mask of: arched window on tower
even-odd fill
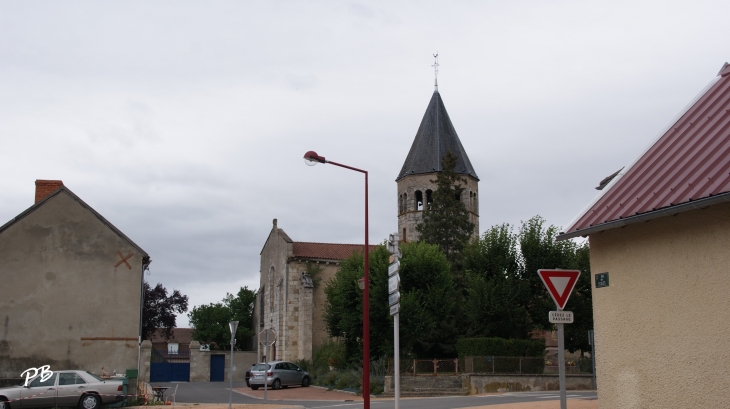
[[[402,208],[403,199],[403,195],[402,194],[398,196],[398,214],[402,214],[403,213]]]
[[[426,189],[426,208],[427,210],[431,210],[432,202],[433,202],[432,193],[433,193],[432,190],[428,189],[427,191]]]
[[[402,237],[400,239],[401,241],[406,242],[407,242],[406,230],[405,226],[402,231]]]
[[[477,192],[474,192],[474,212],[477,213],[478,213],[478,209],[479,209],[478,205],[478,201]]]
[[[407,193],[404,193],[403,196],[403,213],[406,213],[407,211],[408,204]]]
[[[474,198],[472,190],[471,192],[470,190],[469,195],[468,210],[473,211]]]
[[[418,189],[415,193],[416,195],[415,206],[415,210],[420,211],[424,210],[423,209],[423,195],[421,191],[419,190]]]

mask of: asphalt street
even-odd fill
[[[559,400],[559,392],[550,391],[548,392],[525,392],[470,396],[422,398],[401,398],[400,407],[404,409],[443,409],[525,402],[532,402],[548,400]],[[172,401],[172,395],[177,385],[178,389],[175,398],[177,403],[229,403],[229,382],[202,382],[200,383],[155,383],[155,385],[169,386],[166,398]],[[252,398],[233,391],[232,398],[233,403],[247,404],[264,403],[275,403],[297,405],[312,409],[325,408],[359,409],[363,407],[362,402],[342,401],[299,401],[295,399],[296,388],[291,389],[293,400],[266,400]],[[596,391],[568,391],[568,398],[596,399]],[[373,399],[370,406],[374,409],[386,409],[395,408],[393,399],[385,400]],[[244,387],[246,382],[233,382],[234,388]]]

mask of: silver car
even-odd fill
[[[268,364],[262,363],[257,364],[252,367],[249,382],[251,389],[256,390],[260,387],[264,387],[264,382],[273,389],[285,388],[294,385],[305,387],[309,386],[311,382],[311,378],[308,373],[293,363],[284,361],[274,361]]]
[[[103,379],[89,372],[80,370],[66,370],[64,371],[54,371],[51,377],[43,381],[40,375],[28,382],[28,386],[19,386],[4,388],[0,388],[0,409],[38,408],[49,407],[77,407],[81,409],[98,409],[103,404],[110,404],[124,400],[122,380]]]

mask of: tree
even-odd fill
[[[432,193],[433,201],[430,206],[425,206],[424,209],[422,222],[415,227],[420,234],[420,239],[424,242],[438,246],[452,264],[458,264],[462,250],[468,242],[474,230],[474,224],[469,221],[469,214],[464,203],[460,200],[463,190],[462,183],[466,183],[465,179],[460,177],[455,171],[457,157],[449,151],[442,157],[442,171],[438,173],[436,180],[430,180],[437,185],[437,189]]]
[[[454,304],[453,294],[454,288],[447,259],[437,246],[415,241],[402,247],[403,253],[400,270],[401,284],[401,322],[400,326],[401,348],[405,356],[432,357],[455,356],[456,335],[453,318]],[[351,364],[361,363],[362,339],[362,293],[357,283],[363,276],[363,253],[355,253],[340,264],[340,268],[325,288],[326,299],[324,307],[324,319],[330,336],[338,338],[345,346]],[[370,255],[370,344],[372,356],[393,356],[393,325],[388,306],[388,276],[387,271],[389,254],[384,246],[378,246]]]
[[[526,301],[529,297],[529,289],[522,277],[522,268],[517,238],[509,224],[503,224],[489,229],[479,238],[469,243],[465,251],[465,267],[467,272],[466,301],[463,316],[467,319],[463,331],[468,337],[494,337],[524,339],[528,338],[532,328],[530,317],[525,307]]]
[[[553,328],[548,319],[549,311],[556,309],[555,304],[537,273],[538,269],[577,269],[576,256],[576,243],[570,240],[562,241],[555,241],[559,230],[556,226],[544,227],[545,220],[538,215],[522,223],[518,234],[524,269],[523,278],[528,284],[530,297],[526,301],[525,306],[530,315],[533,325],[537,329],[549,330]]]
[[[236,333],[236,349],[245,350],[254,334],[252,327],[253,310],[256,297],[256,293],[243,286],[235,297],[228,292],[220,303],[196,306],[188,314],[190,323],[193,328],[193,338],[201,342],[211,344],[212,349],[228,349],[230,342],[230,333],[229,322],[235,320],[240,321]]]
[[[522,223],[517,235],[508,224],[492,227],[479,238],[468,244],[464,251],[464,266],[466,271],[465,302],[459,304],[467,307],[461,309],[460,333],[470,336],[494,336],[506,338],[528,338],[533,330],[551,330],[555,327],[548,321],[548,311],[555,310],[555,304],[538,275],[536,270],[546,268],[580,269],[582,273],[565,309],[574,312],[575,322],[565,326],[565,346],[571,352],[588,350],[587,331],[593,327],[589,249],[587,242],[580,245],[573,241],[555,241],[559,229],[554,226],[545,227],[545,221],[538,215]]]
[[[172,294],[168,297],[166,288],[159,282],[154,289],[145,280],[144,285],[144,299],[142,317],[142,331],[143,339],[150,339],[151,337],[158,328],[164,328],[164,335],[168,340],[172,335],[172,330],[176,324],[176,313],[182,313],[187,311],[188,305],[188,297],[180,294],[179,290],[174,290]]]

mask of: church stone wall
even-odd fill
[[[422,213],[423,209],[418,210],[416,198],[417,196],[417,190],[421,192],[425,208],[426,194],[427,189],[435,192],[437,185],[431,181],[435,181],[438,173],[430,173],[408,176],[404,177],[397,182],[398,196],[397,204],[398,218],[398,232],[400,236],[400,240],[408,241],[417,241],[420,236],[415,227],[422,221]],[[465,204],[469,213],[470,221],[475,225],[473,237],[479,236],[479,229],[478,180],[470,176],[462,176],[466,179],[461,199]],[[405,204],[401,201],[405,194]]]

